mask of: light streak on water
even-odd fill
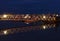
[[[36,26],[32,26],[20,27],[16,27],[14,28],[15,27],[11,28],[7,29],[9,28],[3,29],[0,30],[0,35],[7,35],[17,33],[24,32],[28,32],[34,30],[32,31],[39,30],[43,30],[53,28],[55,28],[56,24],[43,24],[45,25]]]

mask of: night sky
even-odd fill
[[[21,13],[19,14],[23,13],[27,14],[26,13],[32,14],[32,13],[36,14],[39,13],[37,14],[42,13],[60,13],[60,0],[1,0],[3,1],[0,0],[0,13]]]
[[[60,0],[0,0],[0,14],[2,14],[2,13],[12,13],[12,14],[27,14],[28,12],[29,14],[42,14],[42,13],[45,13],[46,14],[46,13],[51,13],[52,14],[52,13],[60,13]],[[60,40],[60,27],[59,29],[58,32],[55,32],[54,29],[44,30],[43,31],[39,30],[39,31],[31,31],[31,32],[18,33],[18,34],[8,35],[8,36],[2,36],[0,37],[0,41],[59,41]],[[4,22],[2,22],[4,25],[2,25],[3,26],[6,25],[5,27],[8,26],[8,25],[11,26],[11,25],[9,25],[9,23],[7,23],[5,24]],[[0,27],[1,27],[1,23],[0,23]],[[7,24],[7,25],[6,24]],[[19,24],[18,24],[19,25]]]

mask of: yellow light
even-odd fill
[[[3,15],[4,18],[8,17],[6,16],[8,15]]]
[[[46,29],[46,26],[43,26],[43,29]]]
[[[46,18],[46,16],[43,16],[43,18]]]
[[[8,33],[6,29],[5,31],[2,32],[6,35]]]

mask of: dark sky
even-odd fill
[[[6,13],[4,12],[15,13],[60,13],[60,0],[0,0],[0,13]]]

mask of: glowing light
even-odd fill
[[[43,29],[46,29],[46,26],[43,26]]]
[[[3,15],[4,18],[8,17],[6,16],[8,15]]]
[[[43,18],[46,18],[46,16],[43,16]]]
[[[29,16],[29,14],[28,14],[23,18],[28,18]]]
[[[6,29],[5,31],[2,32],[6,35],[8,33]]]
[[[25,23],[28,24],[30,23]]]
[[[55,15],[58,16],[58,15],[59,14]]]

